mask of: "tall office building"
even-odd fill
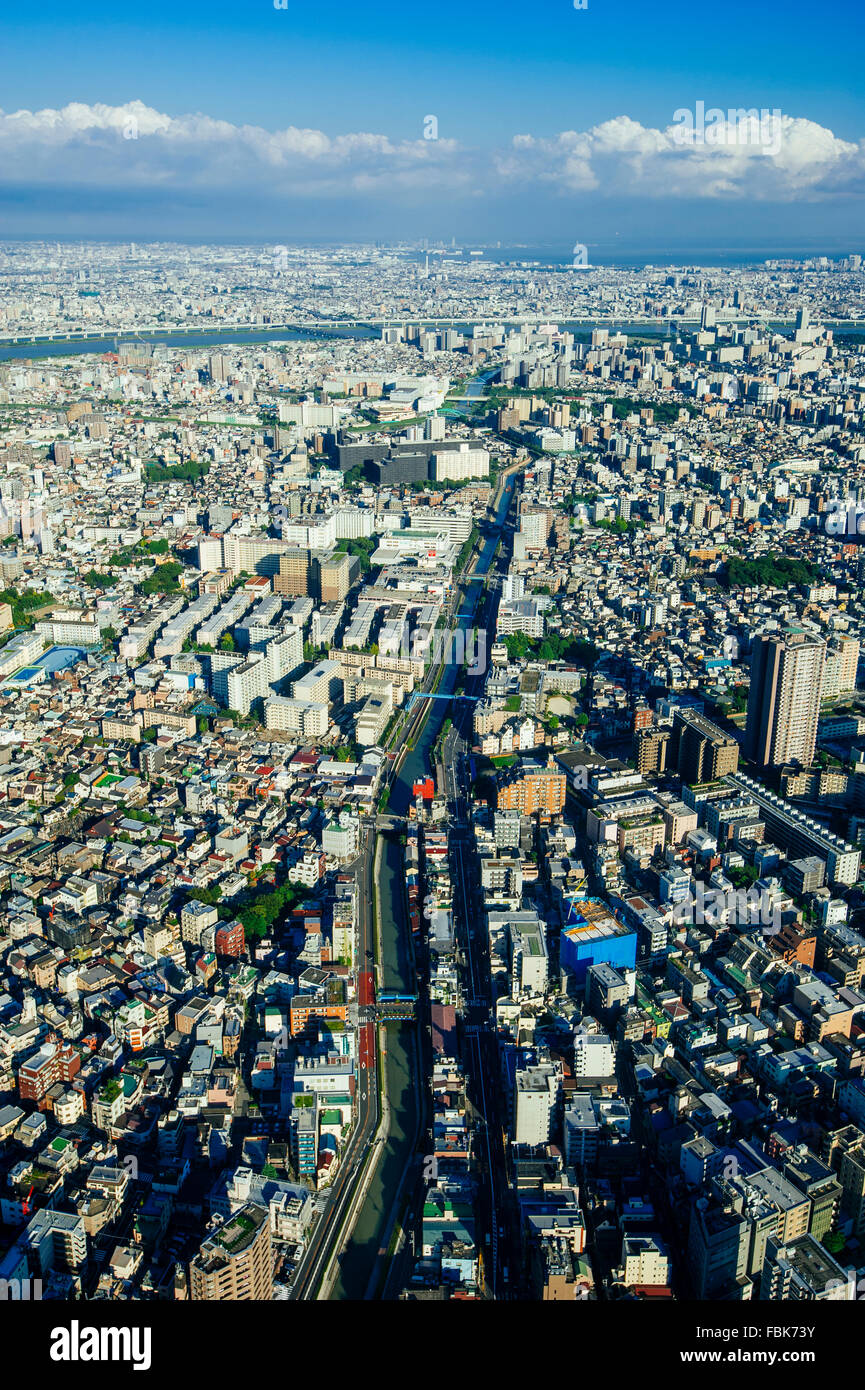
[[[346,597],[354,577],[359,570],[359,560],[345,552],[335,551],[317,558],[313,558],[312,565],[316,595],[322,603],[340,601]]]
[[[825,642],[800,629],[789,628],[782,634],[762,634],[755,639],[751,656],[750,684],[744,753],[759,767],[772,767],[795,763],[807,768],[813,763],[823,683]]]
[[[865,1139],[855,1126],[849,1126],[850,1135],[843,1131],[842,1141],[838,1146],[838,1175],[842,1190],[841,1205],[844,1216],[851,1219],[853,1233],[860,1241],[865,1233]]]
[[[523,815],[531,815],[540,812],[546,815],[560,814],[564,807],[566,791],[566,778],[550,758],[545,766],[527,759],[503,775],[497,787],[497,810],[517,810]]]
[[[279,571],[274,577],[273,586],[276,593],[281,595],[299,597],[308,596],[310,589],[310,551],[299,547],[292,547],[282,553],[279,559]]]
[[[858,638],[846,636],[834,642],[827,648],[823,684],[823,698],[835,697],[849,695],[855,691],[860,653],[860,644]]]
[[[666,768],[673,735],[671,729],[654,727],[638,730],[635,735],[635,755],[636,769],[642,774],[663,772]]]
[[[747,1284],[749,1229],[747,1219],[731,1205],[702,1198],[692,1208],[687,1251],[687,1259],[691,1280],[693,1297],[702,1301],[715,1298],[734,1299],[740,1297]]]
[[[190,1294],[193,1301],[247,1301],[272,1299],[272,1260],[269,1211],[249,1202],[237,1211],[202,1243],[198,1254],[190,1264]]]
[[[674,731],[678,736],[678,770],[684,782],[694,785],[710,782],[738,769],[739,746],[735,738],[728,734],[696,711],[681,709],[674,712]]]
[[[228,379],[229,367],[227,358],[221,353],[210,354],[208,366],[211,379],[216,382],[224,382]]]

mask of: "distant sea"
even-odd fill
[[[685,268],[721,267],[728,268],[761,266],[766,260],[783,260],[802,261],[824,255],[833,260],[856,252],[856,248],[829,250],[818,248],[771,249],[747,247],[681,247],[643,248],[606,242],[596,246],[587,244],[588,267],[640,269],[646,266]],[[574,248],[551,245],[541,246],[479,246],[465,248],[465,258],[507,263],[534,262],[541,266],[555,267],[573,265]],[[469,257],[468,250],[482,250],[482,257]],[[461,249],[453,248],[450,254]]]
[[[653,245],[609,236],[596,243],[587,243],[589,266],[640,269],[647,265],[686,267],[756,267],[768,260],[806,260],[821,256],[836,259],[862,251],[862,246],[853,244],[774,247],[770,246]],[[35,244],[135,246],[136,251],[183,246],[201,246],[250,249],[259,246],[273,249],[275,239],[285,245],[287,238],[187,236],[164,238],[138,238],[36,235],[0,238],[0,244],[9,246]],[[527,244],[503,244],[477,240],[450,245],[440,241],[431,241],[428,250],[432,262],[441,254],[495,262],[530,262],[551,267],[573,264],[574,246],[556,241]],[[292,248],[322,251],[356,247],[359,253],[378,247],[421,261],[428,249],[419,239],[393,242],[371,238],[363,242],[308,239],[287,243]],[[480,251],[482,256],[470,256],[471,251]]]

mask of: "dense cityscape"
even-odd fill
[[[0,60],[0,1341],[8,1365],[115,1385],[118,1372],[242,1385],[255,1375],[439,1379],[448,1363],[480,1388],[513,1373],[514,1352],[548,1351],[544,1371],[593,1381],[741,1374],[778,1390],[801,1370],[853,1382],[860,1370],[849,1308],[865,1299],[865,110],[857,69],[865,11],[845,0],[763,6],[587,0],[308,7],[287,0],[42,3],[7,8]]]
[[[865,675],[862,645],[865,508],[865,275],[860,254],[734,265],[573,266],[533,254],[426,242],[311,248],[8,242],[0,254],[0,1281],[29,1299],[158,1301],[285,1300],[687,1302],[854,1301],[865,1271]]]

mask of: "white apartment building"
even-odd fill
[[[260,533],[253,535],[247,535],[231,532],[222,537],[223,565],[208,565],[208,569],[217,568],[227,568],[235,577],[243,573],[273,576],[279,572],[279,557],[286,549],[286,542]]]
[[[294,699],[310,702],[330,702],[341,697],[343,685],[341,664],[337,661],[326,659],[320,662],[310,671],[292,683],[292,695]]]
[[[206,574],[223,569],[223,536],[205,536],[199,542],[197,547],[196,562],[197,567],[202,574]]]
[[[338,509],[334,515],[335,534],[336,540],[347,539],[355,539],[371,537],[374,533],[375,525],[375,514],[372,508],[346,507]]]
[[[312,888],[321,878],[323,874],[323,856],[316,851],[307,851],[303,857],[290,867],[287,874],[288,881]]]
[[[497,637],[521,631],[531,637],[543,637],[545,630],[545,619],[536,600],[523,598],[500,603],[496,623],[496,633]]]
[[[490,455],[487,450],[472,447],[467,443],[461,443],[456,450],[437,451],[432,455],[434,477],[438,481],[460,481],[476,477],[489,477]]]
[[[468,509],[451,513],[442,513],[439,508],[416,508],[409,512],[409,528],[417,533],[442,534],[461,547],[469,537],[473,524],[472,514]]]
[[[228,598],[211,616],[207,616],[197,629],[195,636],[197,642],[203,645],[215,645],[224,633],[235,626],[251,605],[251,597],[240,588]]]
[[[541,550],[546,547],[550,529],[550,513],[546,509],[523,512],[520,516],[519,532],[525,539],[525,543],[528,548]]]
[[[303,662],[302,634],[299,629],[289,628],[267,644],[263,651],[252,652],[245,658],[233,653],[214,652],[211,657],[212,690],[214,695],[223,705],[244,715],[248,714],[257,699],[266,699],[273,693],[271,687],[292,674]]]
[[[195,946],[200,946],[204,932],[215,927],[218,921],[218,912],[217,908],[194,899],[185,904],[181,912],[181,936],[182,940]]]
[[[154,658],[181,654],[185,640],[193,630],[201,624],[212,614],[218,603],[218,598],[216,594],[209,593],[201,595],[176,616],[165,624],[154,646]]]
[[[858,639],[846,636],[837,643],[830,644],[826,654],[823,676],[822,699],[850,694],[855,690],[860,651],[860,644]]]
[[[584,1077],[609,1078],[615,1075],[615,1052],[612,1042],[606,1034],[577,1032],[574,1038],[574,1075]]]
[[[148,613],[129,626],[121,638],[119,645],[119,654],[121,659],[135,661],[145,653],[157,632],[163,625],[182,610],[185,605],[185,598],[178,598],[158,604]]]
[[[37,1258],[40,1272],[43,1277],[56,1268],[70,1270],[76,1270],[86,1262],[88,1254],[88,1239],[83,1218],[77,1215],[43,1208],[32,1217],[19,1243],[23,1243]]]
[[[337,632],[341,621],[344,605],[340,602],[316,610],[312,615],[310,639],[313,645],[319,647],[332,644],[336,639]]]
[[[330,820],[322,831],[322,848],[326,854],[342,860],[352,859],[357,853],[360,829],[358,818],[346,810],[341,810],[338,820]]]
[[[333,405],[321,405],[306,401],[294,404],[283,401],[279,404],[278,418],[281,423],[295,423],[304,428],[316,428],[333,429],[339,422],[340,416],[346,413],[345,407],[340,407]]]
[[[393,710],[392,687],[383,685],[381,693],[368,696],[356,721],[355,730],[355,737],[358,744],[363,747],[370,747],[378,744]]]
[[[535,1146],[550,1143],[553,1115],[559,1091],[559,1077],[555,1068],[547,1063],[517,1071],[515,1077],[514,1110],[514,1143]]]
[[[624,1237],[622,1251],[623,1283],[627,1286],[665,1286],[669,1283],[670,1269],[670,1261],[665,1247],[659,1237],[650,1234],[644,1235],[629,1234]]]
[[[325,517],[311,517],[305,520],[286,522],[282,525],[282,539],[287,545],[313,551],[328,551],[334,547],[338,538],[336,528],[336,513]]]
[[[101,641],[101,628],[96,616],[79,610],[56,610],[50,618],[37,623],[34,630],[46,639],[58,645],[95,645]]]
[[[30,664],[43,653],[45,645],[45,638],[37,632],[30,633],[22,633],[12,638],[2,649],[0,653],[0,678],[11,675],[21,667]]]
[[[326,735],[328,727],[328,705],[323,702],[316,702],[273,696],[265,700],[264,706],[265,726],[268,730],[298,734],[305,738],[321,738]]]
[[[512,914],[508,920],[511,962],[511,987],[515,997],[521,994],[544,995],[548,981],[548,959],[545,926],[535,912],[523,911],[517,914]]]

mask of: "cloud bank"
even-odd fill
[[[201,114],[168,116],[136,100],[120,106],[74,103],[57,110],[0,112],[0,181],[8,186],[46,191],[53,187],[110,194],[260,194],[296,198],[400,198],[411,201],[437,195],[509,197],[541,190],[548,195],[733,201],[816,202],[861,196],[865,189],[865,140],[853,144],[807,118],[780,115],[771,144],[754,134],[749,142],[734,120],[724,122],[726,134],[714,143],[684,134],[673,113],[665,129],[651,129],[623,114],[584,131],[564,131],[549,139],[521,133],[494,149],[473,148],[448,139],[431,139],[419,138],[399,141],[369,131],[330,136],[315,128],[270,130],[218,120]]]

